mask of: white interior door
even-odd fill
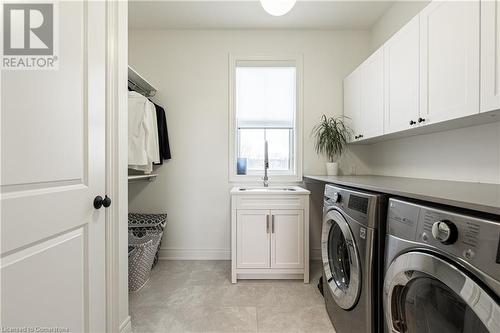
[[[480,24],[479,1],[433,1],[420,12],[420,38],[421,42],[420,53],[420,77],[421,87],[420,116],[426,119],[425,123],[434,123],[479,113],[479,54]]]
[[[104,196],[105,182],[105,2],[64,1],[59,3],[59,13],[55,13],[59,22],[59,70],[37,70],[2,71],[1,84],[1,219],[1,318],[3,327],[55,327],[67,329],[72,332],[105,332],[105,211],[93,209],[93,200],[96,195]]]
[[[480,111],[485,112],[500,109],[500,20],[500,1],[496,0],[481,1],[481,107]]]
[[[304,268],[304,214],[302,210],[271,210],[272,219],[271,224],[271,268]]]
[[[237,268],[270,268],[270,214],[269,210],[237,210],[236,230],[237,238]]]
[[[382,135],[384,131],[383,125],[384,119],[384,68],[383,49],[381,48],[376,51],[360,66],[361,70],[361,106],[360,120],[362,140],[372,137]]]
[[[384,46],[384,73],[385,113],[384,111],[385,118],[384,133],[391,133],[411,128],[410,121],[417,122],[419,117],[419,35],[419,16],[417,15],[388,41]]]

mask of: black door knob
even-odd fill
[[[103,206],[106,208],[110,207],[112,201],[111,200],[106,194],[105,197],[103,201]]]
[[[409,124],[412,125],[416,124],[416,122],[412,120],[410,120]]]
[[[425,122],[425,118],[420,118],[422,117],[418,118],[418,123],[420,123]]]
[[[103,206],[106,208],[110,206],[111,204],[111,200],[106,194],[104,199],[102,196],[96,196],[93,202],[93,205],[95,209],[99,209]]]

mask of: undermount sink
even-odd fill
[[[287,193],[291,194],[294,193],[301,194],[309,191],[298,186],[285,186],[267,187],[252,186],[248,187],[236,187],[232,189],[231,193],[235,194],[239,193],[240,195],[245,193],[250,194],[278,194],[282,193],[283,194]]]

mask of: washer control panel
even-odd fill
[[[327,184],[325,187],[324,198],[324,209],[328,209],[332,207],[336,207],[349,216],[358,222],[369,227],[378,227],[377,223],[378,211],[378,205],[384,197],[380,195],[345,188]]]
[[[500,220],[489,220],[424,206],[395,199],[389,199],[387,234],[435,248],[461,259],[500,280]]]

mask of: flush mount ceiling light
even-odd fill
[[[276,16],[281,16],[289,12],[294,6],[296,2],[296,0],[260,0],[260,2],[265,11],[271,15]]]

